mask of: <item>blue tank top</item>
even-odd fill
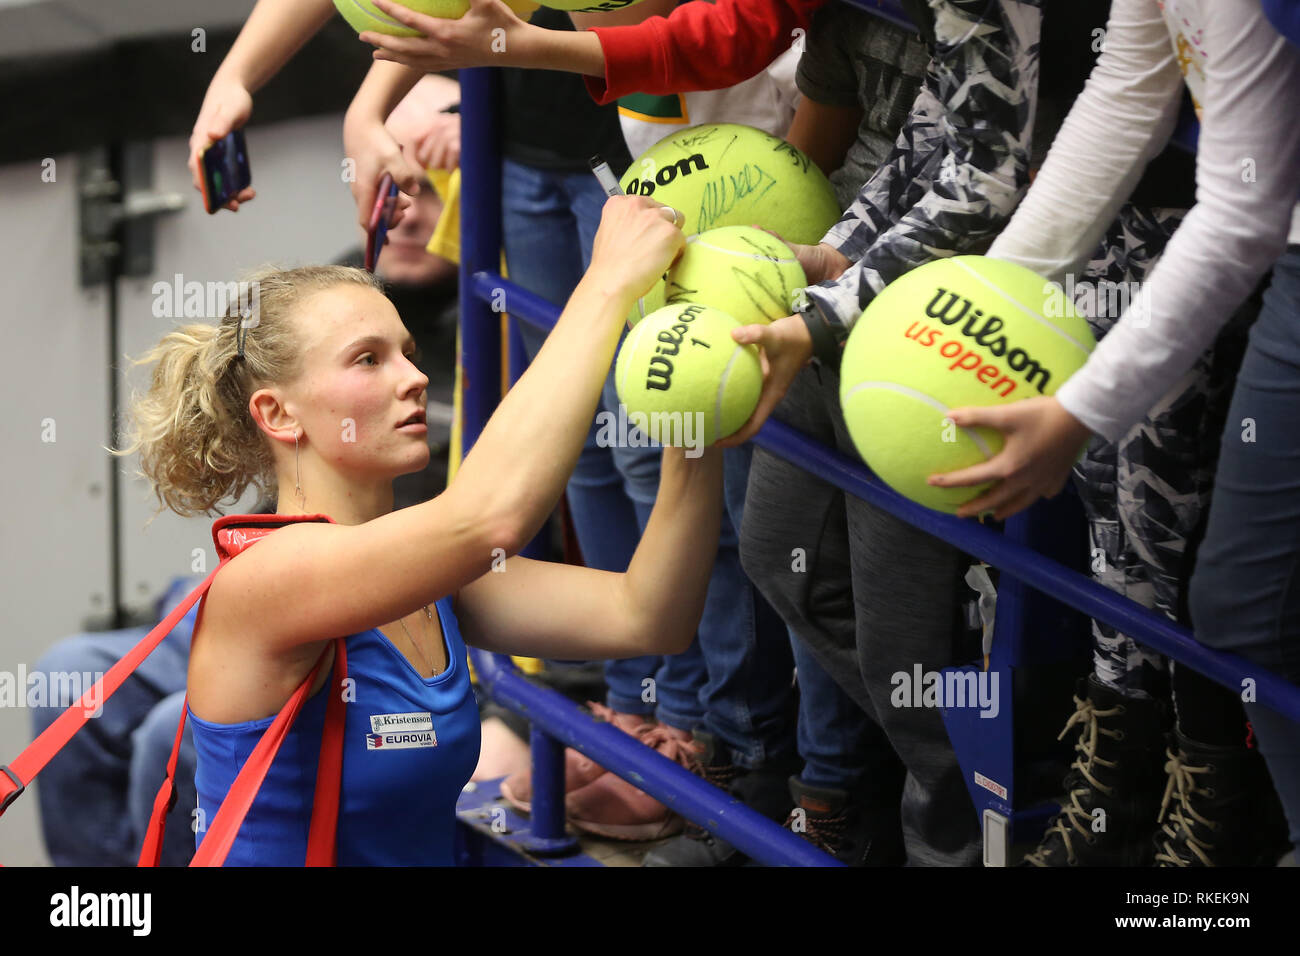
[[[337,841],[337,864],[343,866],[454,865],[455,806],[460,792],[475,768],[480,750],[480,719],[468,672],[466,651],[449,597],[436,602],[447,654],[447,669],[431,678],[422,678],[402,653],[377,628],[347,637],[348,676],[355,681],[355,695],[347,701]],[[305,701],[243,823],[225,863],[235,866],[302,866],[305,859],[324,718],[331,680]],[[274,717],[235,724],[215,724],[190,714],[197,759],[195,779],[202,819],[211,822],[237,774]]]

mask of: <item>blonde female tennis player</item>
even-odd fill
[[[626,574],[517,558],[557,504],[584,441],[628,311],[685,244],[673,211],[643,197],[618,197],[606,204],[589,268],[536,359],[500,404],[444,494],[393,513],[392,480],[427,465],[424,419],[426,378],[411,361],[414,341],[371,275],[343,267],[312,267],[257,275],[257,320],[189,325],[168,333],[140,362],[157,361],[150,390],[133,405],[133,431],[122,453],[141,452],[141,468],[164,505],[183,515],[211,513],[220,500],[238,499],[250,484],[278,492],[279,514],[324,516],[279,527],[234,555],[215,577],[196,621],[187,688],[196,749],[199,804],[209,822],[263,731],[325,652],[327,658],[226,859],[229,864],[299,865],[304,861],[334,638],[345,636],[352,690],[346,714],[336,860],[340,865],[451,864],[456,797],[476,766],[480,726],[467,672],[465,643],[502,653],[565,659],[615,658],[680,652],[690,644],[700,617],[720,522],[722,467],[716,448],[689,459],[681,448],[665,448],[662,479],[653,515]]]

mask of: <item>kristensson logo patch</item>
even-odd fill
[[[389,733],[372,733],[366,735],[367,745],[367,750],[391,750],[436,747],[437,743],[435,732],[431,729],[423,731],[404,731]]]
[[[386,732],[432,730],[431,712],[412,712],[396,714],[375,714],[370,716],[371,729],[374,734],[381,734]]]

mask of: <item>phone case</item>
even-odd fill
[[[367,240],[365,252],[365,269],[373,273],[379,254],[382,249],[395,207],[398,190],[390,175],[386,173],[381,180],[369,221],[367,232]]]
[[[201,179],[202,191],[206,211],[213,215],[242,190],[251,185],[251,173],[247,157],[247,149],[242,130],[237,130],[210,145],[199,157],[203,172]]]

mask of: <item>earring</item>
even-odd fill
[[[305,511],[305,494],[301,486],[300,461],[299,455],[300,453],[299,438],[297,433],[295,433],[295,460],[296,482],[295,493],[298,499],[299,506],[301,510]]]

